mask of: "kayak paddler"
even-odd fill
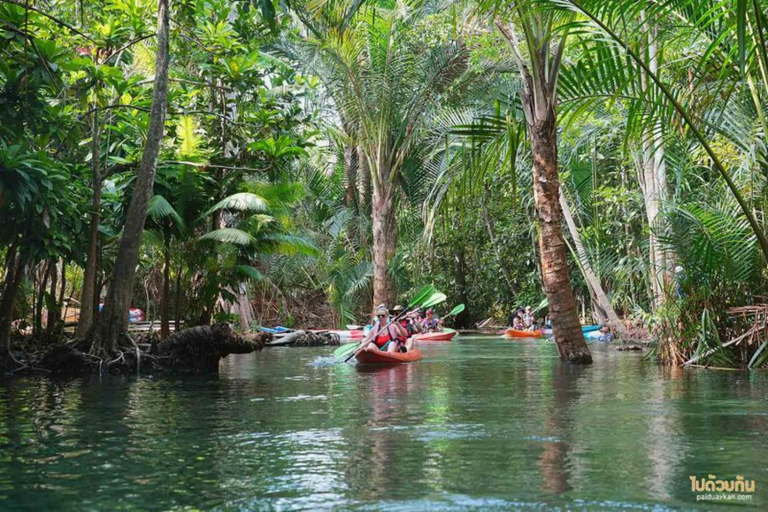
[[[389,312],[385,305],[380,305],[376,311],[376,316],[378,321],[368,335],[362,342],[356,353],[365,350],[378,350],[392,352],[405,351],[405,346],[404,342],[408,337],[407,331],[401,326],[399,322],[388,324]]]

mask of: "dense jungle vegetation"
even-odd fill
[[[761,0],[683,0],[638,2],[625,0],[418,1],[297,0],[0,0],[0,343],[5,354],[28,338],[42,347],[73,336],[90,341],[93,354],[110,353],[125,343],[129,308],[140,308],[159,323],[160,338],[181,327],[228,320],[246,332],[262,325],[335,327],[364,322],[376,303],[393,305],[427,282],[468,306],[454,325],[466,328],[492,316],[502,326],[516,305],[548,308],[562,358],[579,363],[591,360],[578,322],[608,322],[625,340],[646,331],[652,341],[651,355],[668,364],[763,365],[768,358],[766,330],[768,167],[768,104],[768,4]],[[67,326],[67,310],[78,310],[77,326]]]

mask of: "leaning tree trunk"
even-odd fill
[[[530,63],[523,60],[523,55],[512,25],[507,25],[497,20],[496,24],[502,34],[512,46],[520,68],[522,81],[521,101],[526,120],[531,148],[533,164],[534,201],[539,223],[539,243],[542,279],[548,302],[548,309],[552,321],[553,333],[560,358],[568,362],[590,364],[592,358],[584,338],[569,277],[567,251],[562,229],[562,212],[559,201],[560,195],[557,146],[556,88],[560,64],[565,45],[565,36],[562,36],[554,54],[549,53],[553,34],[546,27],[536,24],[530,15],[523,15],[521,21],[540,48],[528,47]]]
[[[129,310],[131,303],[132,291],[149,201],[152,194],[161,142],[163,137],[168,95],[169,39],[169,23],[168,0],[158,0],[157,54],[154,86],[148,131],[144,149],[125,223],[104,310],[91,334],[92,352],[114,352],[117,348],[120,340],[126,334]]]
[[[534,201],[540,227],[539,243],[542,271],[542,279],[548,302],[548,309],[552,322],[553,333],[561,359],[574,363],[591,363],[592,359],[583,335],[569,278],[567,249],[562,230],[562,213],[559,200],[560,193],[558,170],[556,120],[554,108],[548,108],[543,119],[532,119],[527,122],[533,158]],[[529,95],[523,94],[524,101]]]
[[[608,324],[612,326],[619,339],[626,340],[626,331],[623,324],[619,319],[607,296],[600,282],[592,268],[573,217],[566,199],[561,190],[560,201],[564,217],[572,239],[573,239],[576,256],[579,261],[579,265],[592,295],[601,313],[605,318]]]
[[[394,187],[389,181],[388,173],[380,173],[373,181],[372,220],[373,228],[373,280],[374,284],[373,303],[374,307],[383,304],[390,308],[394,306],[397,295],[395,286],[388,273],[388,265],[396,247],[396,225],[394,221]]]
[[[94,109],[92,127],[92,157],[93,193],[88,245],[87,249],[79,316],[75,334],[79,338],[84,338],[93,323],[96,286],[100,215],[102,188],[102,178],[100,170],[100,144],[101,130],[98,109]]]

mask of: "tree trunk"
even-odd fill
[[[166,240],[166,242],[163,247],[164,264],[163,269],[163,280],[162,295],[160,305],[161,328],[160,333],[161,339],[167,338],[170,334],[170,321],[169,312],[170,290],[170,248]]]
[[[622,323],[619,319],[599,281],[592,268],[573,217],[566,199],[561,190],[560,198],[560,202],[564,217],[572,239],[574,243],[574,247],[579,264],[590,291],[592,297],[597,306],[599,314],[603,316],[599,322],[606,322],[614,329],[619,339],[626,340],[626,331]]]
[[[47,309],[46,330],[48,333],[52,333],[56,330],[60,316],[60,304],[57,300],[58,274],[58,260],[51,260],[50,267],[50,300],[46,302],[48,307]]]
[[[389,309],[393,307],[397,297],[395,286],[388,274],[388,265],[396,247],[396,225],[394,221],[394,187],[389,181],[389,172],[379,172],[380,176],[373,180],[373,196],[372,213],[373,235],[373,266],[374,288],[373,301],[374,307],[384,303]]]
[[[64,308],[64,299],[66,292],[66,286],[67,282],[66,277],[66,260],[62,258],[61,263],[61,281],[58,299],[59,308]]]
[[[181,312],[181,308],[180,304],[181,300],[181,284],[183,268],[180,264],[177,273],[175,287],[175,293],[174,316],[174,327],[176,333],[180,330]]]
[[[42,268],[42,274],[40,281],[39,293],[36,297],[36,305],[34,309],[34,332],[37,336],[43,331],[43,324],[42,319],[43,315],[42,311],[45,303],[45,296],[49,279],[51,262],[44,262],[41,264]],[[39,273],[38,269],[34,272],[36,283]]]
[[[101,128],[97,108],[93,112],[92,129],[92,172],[93,189],[92,208],[89,231],[89,236],[84,273],[79,317],[75,335],[79,338],[85,337],[94,320],[94,299],[96,291],[96,282],[100,216],[100,204],[102,192],[102,179],[100,169],[100,150]]]
[[[581,329],[569,276],[566,246],[562,230],[562,213],[559,199],[560,195],[558,170],[557,149],[556,118],[554,108],[550,108],[543,120],[528,121],[528,128],[533,158],[534,201],[540,227],[539,243],[542,271],[542,279],[548,302],[548,310],[552,321],[553,333],[561,359],[574,363],[591,363],[592,359]]]
[[[250,332],[250,328],[253,317],[253,313],[248,294],[246,281],[238,284],[238,307],[237,307],[240,320],[241,328],[243,332]]]
[[[552,323],[554,337],[560,358],[568,362],[590,364],[592,359],[581,329],[568,271],[567,250],[562,230],[562,212],[559,199],[560,195],[557,148],[556,87],[561,59],[565,46],[565,38],[561,38],[554,54],[550,54],[550,46],[553,40],[551,30],[538,24],[530,14],[522,13],[520,21],[539,46],[526,48],[531,62],[525,62],[512,25],[507,25],[497,20],[496,25],[512,47],[520,68],[522,81],[521,102],[527,124],[533,163],[534,202],[538,220],[542,279],[548,302],[548,308]]]
[[[665,290],[672,278],[672,258],[657,240],[656,232],[661,228],[660,223],[664,218],[659,216],[667,196],[666,170],[664,159],[664,150],[662,138],[662,127],[660,123],[656,123],[653,128],[643,134],[640,180],[641,188],[643,193],[649,229],[649,262],[651,281],[652,304],[654,309],[662,305],[665,299]],[[654,28],[649,35],[650,40],[646,42],[649,59],[649,67],[652,73],[658,73],[659,53],[656,30]],[[647,78],[644,73],[642,77],[642,84],[644,89],[648,87]]]
[[[0,344],[8,351],[10,351],[10,331],[13,320],[13,311],[16,295],[21,283],[23,275],[23,265],[21,260],[21,256],[17,253],[17,248],[14,243],[9,250],[7,266],[3,289],[2,299],[0,302]]]
[[[371,176],[369,164],[362,148],[363,147],[357,146],[358,172],[358,197],[359,211],[363,214],[370,214],[371,196]]]
[[[104,310],[93,333],[92,340],[92,352],[114,352],[127,330],[127,324],[136,267],[138,262],[148,205],[153,189],[157,166],[157,161],[163,136],[168,96],[169,38],[169,23],[168,0],[158,0],[157,54],[154,86],[147,137],[124,227]]]
[[[348,144],[344,144],[344,174],[343,183],[345,192],[344,197],[344,205],[349,208],[355,205],[357,186],[358,162],[358,155],[356,146]]]
[[[464,244],[460,244],[453,252],[454,265],[455,285],[456,297],[459,303],[469,303],[467,292],[466,274],[465,251]],[[469,327],[469,313],[466,309],[454,318],[454,326],[458,328],[465,328]]]

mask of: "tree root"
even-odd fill
[[[92,345],[85,340],[74,340],[36,351],[18,360],[10,353],[0,354],[0,371],[11,373],[29,373],[40,371],[56,376],[73,376],[91,373],[134,374],[140,370],[144,373],[168,371],[193,372],[217,372],[220,359],[230,354],[242,354],[260,350],[271,338],[271,334],[256,335],[245,339],[235,334],[230,325],[222,323],[209,326],[198,326],[182,330],[159,342],[154,339],[148,351],[142,350],[139,343],[131,337],[124,338],[117,350],[111,353],[90,353]]]

